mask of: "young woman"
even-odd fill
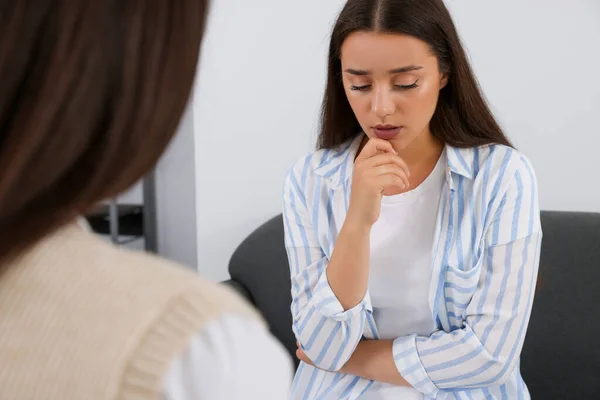
[[[441,0],[349,0],[338,19],[331,38],[319,149],[298,162],[287,177],[284,193],[286,244],[291,268],[293,328],[298,341],[300,364],[292,389],[293,399],[525,399],[530,397],[519,372],[519,358],[531,309],[538,267],[541,234],[536,179],[529,161],[513,148],[490,112],[477,84],[449,13]]]

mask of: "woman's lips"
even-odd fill
[[[385,125],[379,125],[372,128],[374,133],[377,137],[381,139],[388,140],[393,138],[397,136],[400,132],[402,128],[401,126]]]

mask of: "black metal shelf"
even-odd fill
[[[143,196],[143,204],[120,204],[117,198],[111,200],[106,204],[89,213],[86,218],[92,230],[98,234],[110,236],[113,243],[120,245],[126,244],[138,238],[143,238],[145,250],[154,253],[158,251],[156,211],[156,188],[154,178],[154,171],[152,171],[144,177],[142,182]],[[122,237],[128,238],[123,240]]]
[[[144,206],[137,204],[117,204],[117,210],[119,235],[125,236],[144,237]],[[87,220],[93,231],[99,234],[107,235],[111,235],[110,209],[110,205],[105,205],[96,211],[86,216]]]

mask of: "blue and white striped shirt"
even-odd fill
[[[429,291],[429,305],[438,329],[429,337],[414,335],[399,337],[394,342],[393,353],[399,373],[427,399],[530,399],[529,394],[520,374],[519,359],[531,310],[538,269],[542,235],[540,221],[536,178],[528,160],[515,150],[501,145],[491,145],[462,149],[447,146],[447,169],[437,219],[435,240],[432,252],[432,279]],[[363,135],[334,150],[319,150],[301,159],[291,170],[284,185],[284,210],[285,242],[291,271],[293,328],[298,341],[307,355],[320,369],[301,363],[292,386],[291,399],[359,399],[362,394],[377,387],[372,381],[336,372],[346,363],[361,339],[377,339],[378,335],[368,291],[361,304],[345,312],[329,285],[325,272],[348,209],[354,161]]]

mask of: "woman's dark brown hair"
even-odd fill
[[[340,52],[345,39],[353,32],[362,31],[404,34],[420,39],[429,45],[433,54],[437,57],[440,72],[448,74],[449,82],[441,91],[437,107],[430,123],[432,134],[444,142],[456,147],[471,147],[494,143],[512,146],[494,118],[483,96],[475,78],[449,12],[441,0],[349,0],[341,12],[335,25],[330,42],[326,88],[322,107],[321,128],[318,140],[318,148],[333,148],[356,136],[362,130],[355,117],[345,94],[342,82]]]
[[[207,7],[206,0],[5,0],[0,3],[0,199],[0,260],[13,256],[61,225],[88,211],[100,201],[122,192],[142,177],[155,165],[174,133],[186,104],[194,78]]]

